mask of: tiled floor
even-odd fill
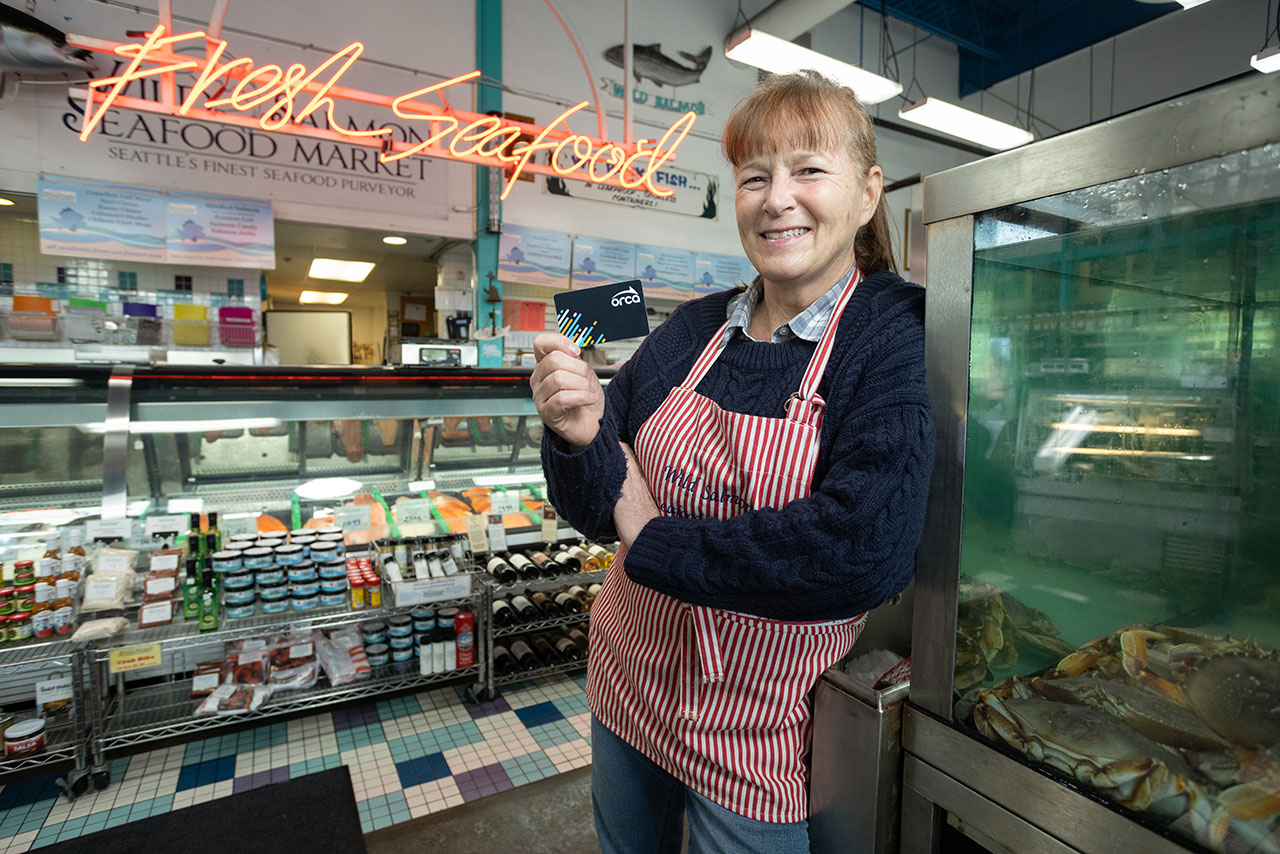
[[[72,803],[60,797],[52,775],[27,780],[0,788],[0,854],[20,852],[115,825],[344,764],[350,768],[363,827],[366,832],[467,802],[590,763],[589,715],[583,693],[584,675],[552,678],[507,686],[496,700],[478,704],[465,702],[461,689],[446,688],[287,721],[113,760],[110,786],[102,793],[91,790]]]

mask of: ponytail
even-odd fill
[[[885,271],[898,272],[893,250],[888,218],[887,202],[882,192],[872,219],[858,233],[855,239],[855,257],[859,270],[865,275]]]

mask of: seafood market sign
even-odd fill
[[[481,76],[478,70],[395,96],[367,92],[339,85],[341,77],[365,51],[357,40],[310,68],[301,63],[257,65],[251,57],[227,58],[228,43],[200,31],[170,34],[159,24],[139,43],[117,43],[81,36],[67,36],[71,46],[119,57],[117,68],[110,76],[91,80],[83,91],[73,90],[72,97],[82,99],[79,140],[87,143],[110,125],[105,120],[119,110],[201,120],[241,128],[274,147],[278,135],[355,147],[363,164],[398,171],[414,158],[436,158],[503,169],[507,179],[500,195],[504,200],[522,173],[537,173],[648,193],[661,199],[675,193],[655,181],[664,164],[671,160],[697,117],[691,110],[678,118],[659,139],[642,139],[630,145],[571,131],[566,122],[589,105],[586,100],[569,107],[545,127],[455,109],[449,102],[463,85]],[[404,125],[375,119],[362,128],[350,120],[344,125],[336,113],[339,101],[367,105],[389,112]],[[157,82],[155,99],[126,94],[132,83]],[[535,161],[539,152],[550,152],[549,164]],[[204,57],[184,52],[204,47]]]
[[[273,219],[271,203],[256,200],[159,191],[88,181],[53,178],[41,175],[37,186],[40,251],[44,254],[143,262],[260,269],[274,269],[275,263]]]

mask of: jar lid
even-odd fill
[[[300,536],[310,535],[314,533],[314,529],[304,528],[290,530],[289,534],[290,538]]]
[[[274,550],[277,555],[291,555],[300,554],[302,551],[302,545],[281,545],[274,548]]]
[[[34,568],[34,560],[19,560],[14,563],[15,570],[25,568]]]
[[[311,544],[311,554],[319,553],[326,554],[331,551],[336,552],[337,543],[320,540]]]
[[[7,618],[11,622],[20,622],[31,619],[31,613],[17,613]]]
[[[15,595],[15,588],[11,587],[7,587],[3,588],[0,588],[0,598],[6,598],[11,597]]]
[[[331,533],[321,533],[319,536],[320,541],[336,543],[345,541],[345,535],[339,531]]]
[[[442,608],[437,613],[438,618],[442,620],[452,620],[460,610],[456,608]]]
[[[241,534],[231,535],[230,540],[234,542],[248,542],[252,543],[258,539],[258,535],[255,533],[245,533]]]
[[[220,560],[224,561],[240,559],[241,555],[240,551],[230,550],[224,550],[213,553],[212,558],[215,560]]]
[[[21,595],[29,593],[34,595],[35,588],[35,584],[29,584],[16,587],[17,594]]]
[[[359,627],[361,632],[365,634],[375,634],[386,630],[387,626],[386,622],[380,621],[360,623]]]
[[[268,538],[264,539],[260,539],[256,542],[259,547],[274,549],[284,544],[283,539],[273,538]]]
[[[45,720],[41,718],[35,718],[15,722],[6,729],[4,733],[5,740],[22,740],[39,734],[44,731],[46,724]]]
[[[388,625],[392,626],[403,627],[411,625],[411,621],[410,617],[403,615],[395,615],[388,618],[387,621]]]
[[[414,619],[420,620],[435,617],[435,609],[428,607],[418,607],[410,610],[410,616]]]
[[[316,541],[317,537],[311,534],[303,534],[305,535],[290,536],[290,543],[297,545],[308,545]]]
[[[376,656],[388,654],[389,649],[388,644],[378,643],[376,644],[372,644],[366,647],[365,650],[367,656]]]
[[[318,529],[316,533],[321,536],[332,535],[342,535],[342,531],[340,527],[332,526],[329,526]]]
[[[259,546],[258,546],[245,550],[244,556],[257,558],[258,557],[268,557],[272,556],[272,552],[270,548]]]

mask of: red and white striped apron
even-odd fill
[[[592,608],[587,697],[592,712],[606,727],[698,793],[741,815],[769,822],[796,822],[808,817],[805,759],[812,722],[807,695],[821,673],[847,653],[865,624],[866,615],[839,621],[787,622],[689,604],[629,581],[624,571],[625,551],[621,549]],[[779,508],[810,493],[825,403],[816,391],[830,356],[841,314],[861,277],[856,272],[844,290],[798,389],[788,400],[784,419],[728,412],[694,390],[723,351],[728,322],[713,337],[685,379],[642,426],[634,450],[662,515],[726,519],[751,509]]]

